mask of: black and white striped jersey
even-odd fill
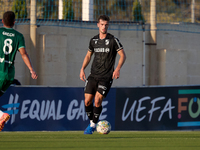
[[[99,34],[95,36],[90,40],[89,47],[89,51],[93,52],[94,53],[94,57],[91,69],[91,76],[93,76],[99,78],[112,78],[112,73],[113,75],[115,61],[118,50],[119,51],[124,48],[123,47],[121,43],[120,43],[118,39],[111,34],[107,33],[107,35],[105,39],[101,39],[99,38]]]

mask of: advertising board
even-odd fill
[[[120,130],[146,130],[144,131],[153,130],[200,130],[200,86],[176,86],[160,87],[154,87],[142,87],[120,88],[112,88],[102,103],[103,109],[99,119],[102,120],[106,120],[110,122],[113,130],[119,131]],[[0,99],[0,110],[9,113],[11,117],[9,121],[5,125],[3,131],[60,131],[69,130],[71,131],[84,130],[89,123],[88,117],[86,115],[84,101],[84,88],[80,87],[29,87],[19,86],[15,87],[11,86],[7,91]]]
[[[84,130],[88,126],[89,122],[88,118],[85,113],[84,96],[84,88],[52,87],[10,87],[6,93],[1,97],[0,105],[0,109],[5,112],[9,113],[11,117],[4,127],[3,131],[51,131],[74,130]],[[114,129],[115,104],[115,89],[111,89],[110,93],[107,96],[104,100],[102,104],[103,108],[102,113],[100,117],[101,120],[105,119],[110,121]]]

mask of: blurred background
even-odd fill
[[[142,21],[146,23],[150,23],[151,0],[0,0],[0,4],[1,8],[0,13],[0,18],[2,18],[3,13],[8,10],[11,10],[15,12],[18,24],[30,24],[26,21],[31,18],[31,2],[34,3],[32,6],[36,3],[36,14],[37,20],[36,24],[39,25],[41,20],[39,19],[43,19],[43,21],[52,21],[45,24],[46,25],[53,25],[53,21],[57,21],[62,20],[66,23],[63,25],[67,26],[71,22],[75,23],[85,21],[96,21],[100,14],[105,14],[109,16],[112,21],[116,21],[117,23],[128,22],[135,22]],[[155,0],[156,6],[156,20],[158,24],[167,23],[200,23],[200,0]],[[86,17],[88,14],[89,18]],[[195,28],[193,31],[195,32]],[[187,29],[184,30],[187,31]]]

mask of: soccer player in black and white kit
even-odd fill
[[[126,57],[122,44],[120,43],[118,39],[111,34],[106,32],[108,31],[107,30],[109,25],[109,17],[105,15],[100,15],[102,16],[99,16],[97,25],[99,29],[99,34],[93,37],[90,41],[89,45],[89,49],[84,59],[81,70],[80,71],[80,79],[86,82],[85,85],[85,89],[84,93],[85,99],[85,109],[86,113],[90,120],[90,123],[86,129],[85,128],[84,134],[93,134],[94,130],[96,129],[96,125],[97,123],[102,110],[102,102],[108,93],[111,87],[113,79],[118,79],[120,76],[120,70],[125,61]],[[87,79],[84,71],[87,66],[89,63],[93,54],[94,54],[94,57],[93,62],[91,68],[91,72]],[[120,57],[118,63],[117,67],[114,69],[115,61],[117,53],[118,53]],[[94,100],[94,106],[93,103],[93,98]]]

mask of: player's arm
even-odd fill
[[[84,81],[86,80],[86,76],[84,71],[87,66],[89,63],[91,59],[91,57],[93,53],[94,52],[88,51],[84,59],[80,72],[80,78],[83,82]]]
[[[115,79],[118,79],[120,76],[120,70],[124,63],[126,59],[126,55],[123,49],[122,49],[118,51],[118,53],[120,56],[117,67],[116,68],[113,73],[113,77],[111,78]]]
[[[20,48],[19,51],[24,62],[29,69],[30,70],[31,76],[33,79],[37,79],[38,76],[37,75],[33,68],[29,57],[25,49],[26,48]]]

